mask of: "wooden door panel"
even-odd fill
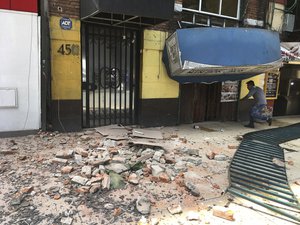
[[[205,84],[195,84],[194,87],[194,107],[193,118],[193,122],[200,122],[205,121],[206,115],[207,100],[206,102],[207,97],[207,85]]]
[[[236,119],[237,102],[231,102],[221,103],[221,92],[222,84],[220,81],[219,83],[207,84],[185,84],[180,87],[181,92],[180,97],[180,123],[193,123],[207,121],[232,121]]]
[[[185,84],[180,86],[180,123],[193,123],[193,116],[194,106],[193,102],[194,94],[194,84]]]

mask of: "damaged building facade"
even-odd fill
[[[284,92],[294,88],[291,82],[297,85],[300,69],[298,64],[287,61],[281,64],[279,41],[290,42],[299,40],[299,5],[297,1],[219,0],[210,1],[188,0],[177,1],[171,0],[132,1],[108,0],[87,1],[73,0],[64,1],[60,0],[32,1],[38,6],[36,11],[37,25],[33,27],[41,34],[33,36],[38,40],[32,39],[41,50],[41,56],[36,56],[37,62],[30,63],[40,69],[34,89],[31,82],[27,82],[31,76],[18,86],[10,74],[11,68],[1,72],[1,80],[12,80],[9,84],[1,83],[0,90],[9,98],[1,99],[1,131],[17,131],[38,129],[66,131],[73,131],[112,124],[138,124],[142,126],[163,126],[206,121],[234,121],[247,119],[249,102],[241,103],[237,101],[247,93],[245,85],[249,78],[266,91],[269,105],[274,107],[275,115],[300,114],[296,106],[300,102],[297,93],[292,97],[294,91]],[[11,7],[16,0],[1,1],[0,8],[1,17],[10,10],[15,11]],[[189,72],[172,70],[172,60],[177,58],[180,68],[190,68]],[[257,68],[253,70],[238,68],[246,64],[240,58],[245,58],[248,64]],[[5,45],[10,52],[9,46],[13,44],[1,39],[1,47]],[[37,111],[25,111],[27,102],[30,107],[35,106]],[[19,118],[15,125],[5,125],[7,120],[15,120]],[[34,118],[38,121],[32,126],[28,126],[29,118]],[[269,43],[254,47],[253,40],[257,43]],[[285,110],[280,107],[282,101],[286,101]],[[0,53],[5,62],[9,63],[4,54]],[[18,105],[12,106],[17,95]],[[1,30],[7,24],[1,21]],[[29,96],[30,90],[38,96]],[[294,22],[291,26],[291,16],[294,15]],[[14,119],[8,117],[15,113]],[[24,87],[28,92],[22,93]],[[232,49],[240,49],[239,53]],[[292,110],[289,105],[295,106]],[[269,52],[265,57],[264,52]],[[37,102],[32,102],[35,97]],[[201,58],[201,62],[196,61]]]

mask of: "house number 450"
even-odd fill
[[[61,54],[62,55],[79,55],[79,45],[75,44],[62,44],[59,48],[57,52]]]

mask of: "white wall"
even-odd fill
[[[36,13],[29,13],[4,10],[0,10],[0,132],[7,131],[17,131],[39,129],[41,126],[41,109],[40,72],[40,20]],[[15,101],[15,95],[17,100]]]

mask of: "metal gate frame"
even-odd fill
[[[278,145],[280,144],[300,137],[300,123],[289,126],[253,132],[246,134],[243,139],[231,162],[229,170],[230,185],[227,191],[234,195],[255,203],[283,216],[295,221],[300,222],[300,205],[297,198],[291,190],[286,172],[284,150]],[[273,160],[275,159],[281,161],[284,165],[277,165]]]
[[[126,28],[118,28],[111,26],[103,26],[96,24],[82,22],[82,27],[82,111],[82,127],[94,127],[112,124],[117,124],[128,125],[137,123],[138,119],[139,88],[140,78],[140,44],[141,36],[140,31]]]

